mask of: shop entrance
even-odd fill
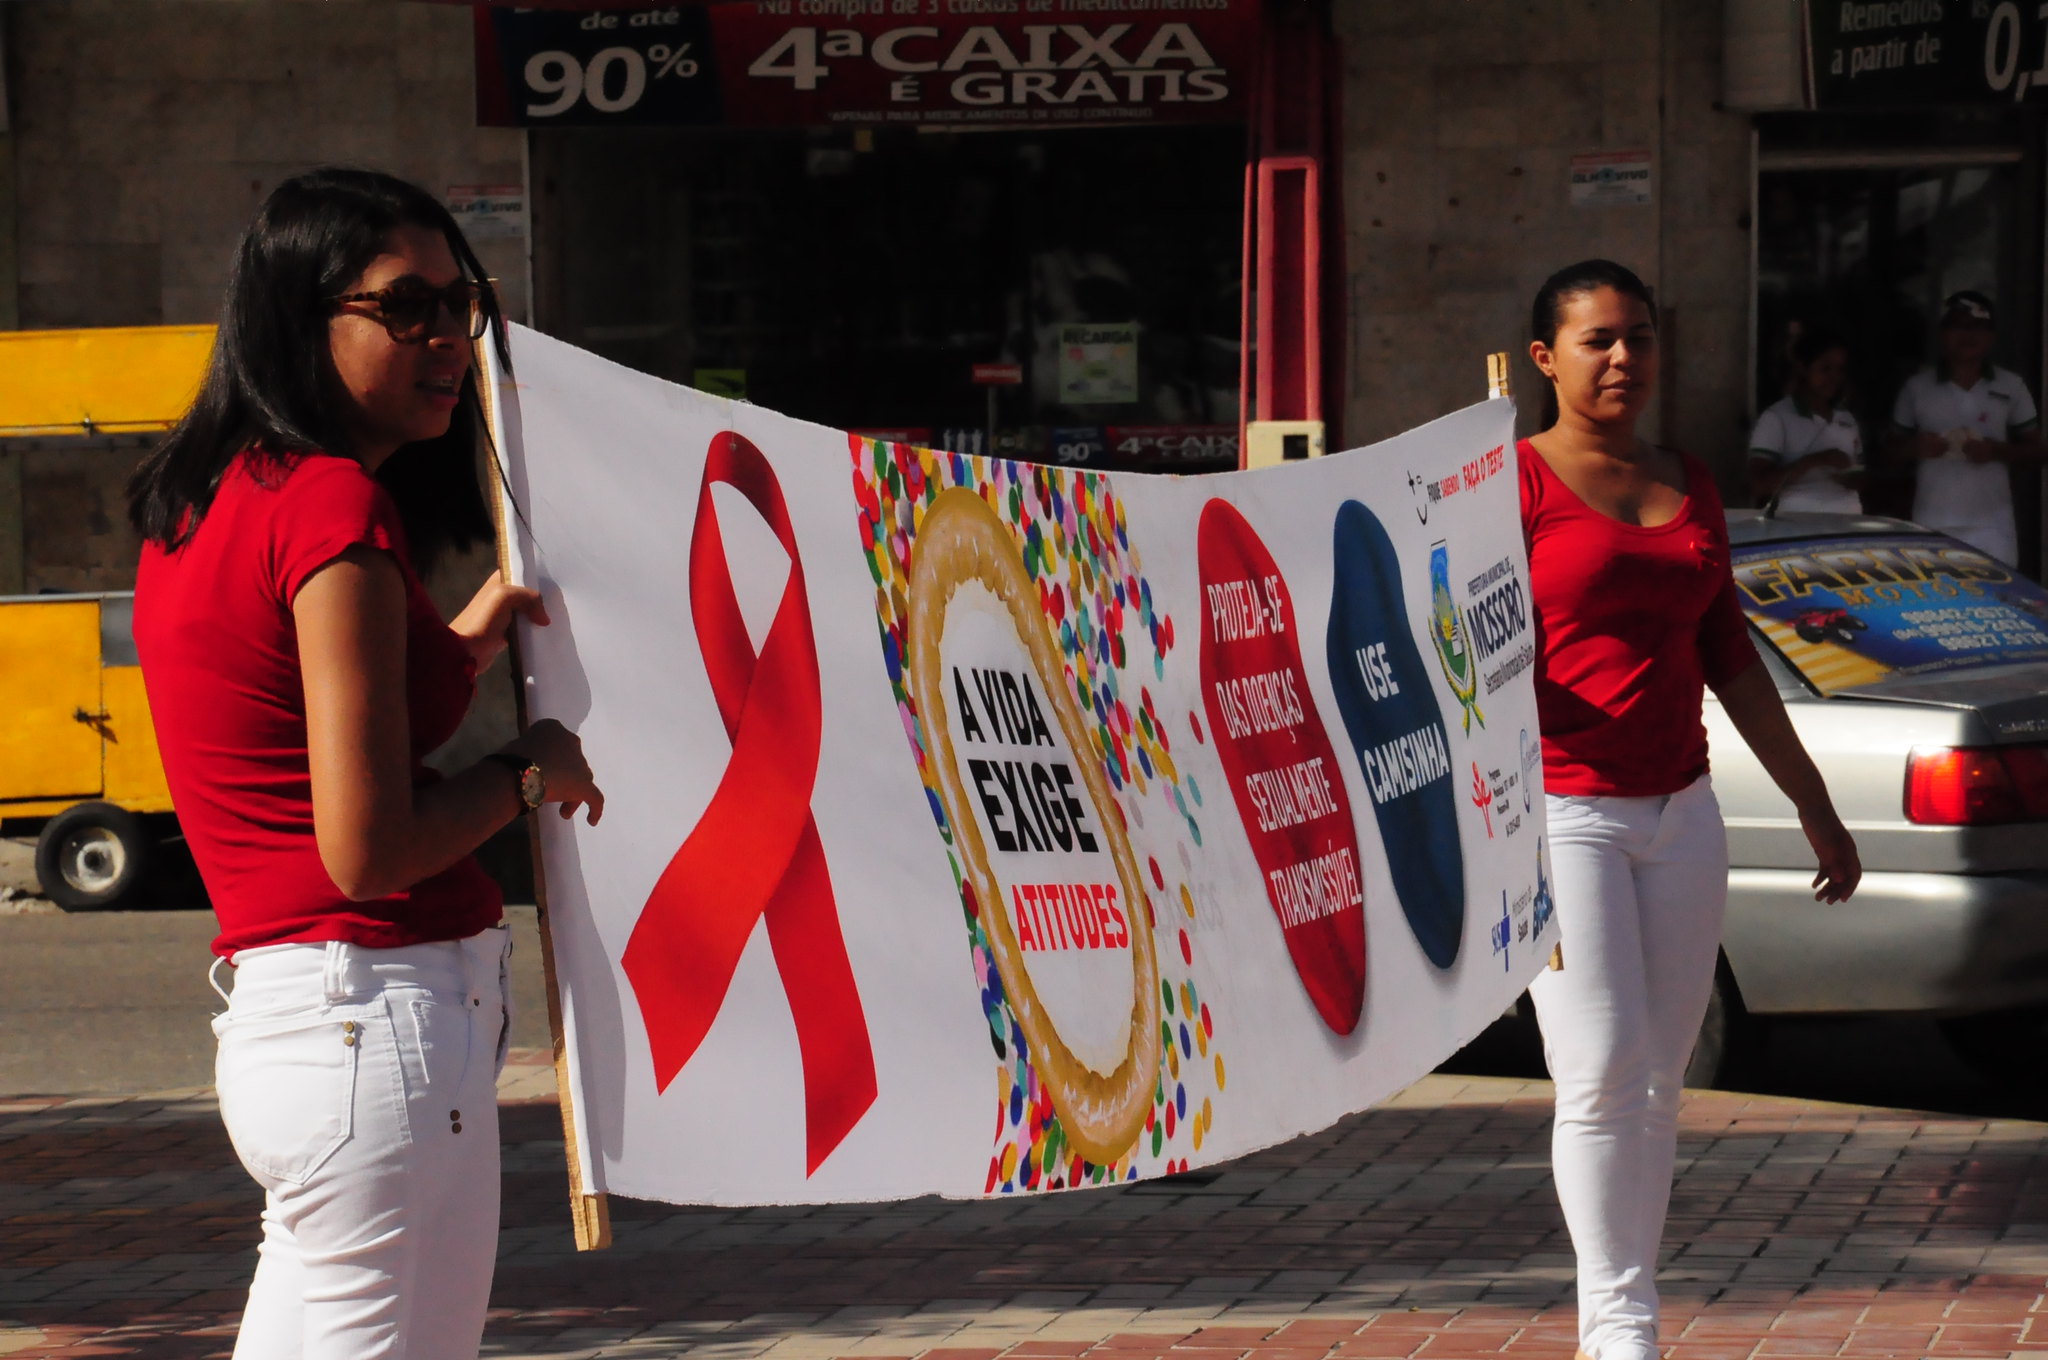
[[[991,451],[1032,460],[1194,471],[1236,466],[1244,129],[1227,125],[1013,132],[559,128],[532,133],[537,319],[552,334],[643,371],[841,428],[875,431],[961,451]]]
[[[2038,121],[2025,110],[2011,115],[1792,116],[1760,120],[1757,202],[1755,410],[1784,394],[1787,346],[1797,329],[1820,326],[1842,333],[1849,340],[1852,380],[1846,403],[1860,421],[1871,465],[1864,501],[1872,512],[1906,517],[1912,503],[1912,466],[1884,456],[1882,448],[1897,391],[1912,373],[1933,358],[1933,329],[1942,299],[1958,289],[1978,289],[1996,298],[2000,320],[1995,363],[2021,374],[2038,396],[2042,381],[2042,224]],[[2023,564],[2039,568],[2040,477],[2014,477]]]

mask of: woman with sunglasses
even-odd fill
[[[538,595],[492,577],[451,624],[441,621],[420,576],[443,551],[488,538],[489,524],[474,467],[481,418],[472,342],[503,327],[487,280],[449,212],[425,191],[381,173],[326,169],[292,178],[271,194],[238,246],[206,379],[191,409],[134,475],[130,513],[144,539],[133,626],[173,799],[222,928],[213,950],[237,975],[227,1012],[215,1021],[221,1114],[242,1162],[267,1193],[259,1258],[235,1355],[313,1360],[469,1360],[477,1354],[495,1257],[499,1203],[495,1077],[507,1043],[506,933],[499,892],[472,855],[491,834],[546,801],[596,822],[604,806],[575,736],[548,720],[477,764],[441,778],[422,761],[453,734],[516,616],[547,623]]]

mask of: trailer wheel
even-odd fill
[[[70,808],[47,822],[38,840],[34,865],[45,895],[70,911],[115,909],[129,903],[147,878],[152,843],[139,818],[122,808],[103,802],[88,802]]]

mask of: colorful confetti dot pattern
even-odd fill
[[[1157,610],[1111,482],[1099,474],[951,454],[850,436],[861,543],[874,583],[882,652],[903,727],[952,867],[996,1064],[994,1142],[984,1191],[991,1194],[1073,1188],[1184,1171],[1209,1137],[1227,1074],[1213,1016],[1198,987],[1192,860],[1202,843],[1200,786],[1175,766],[1169,733],[1150,686],[1163,681],[1175,641],[1174,620]],[[1064,660],[1064,677],[1090,731],[1089,757],[1099,759],[1149,883],[1148,913],[1158,945],[1163,1063],[1144,1130],[1132,1152],[1110,1166],[1088,1162],[1070,1148],[1007,1000],[976,897],[959,860],[915,699],[908,686],[906,653],[907,595],[912,546],[924,513],[942,490],[971,488],[1009,525]],[[1171,878],[1161,866],[1160,850],[1177,871]],[[1205,740],[1199,724],[1190,724],[1194,741]]]

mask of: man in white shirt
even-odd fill
[[[2018,548],[2008,463],[2038,465],[2043,452],[2036,404],[2021,377],[1988,362],[1995,337],[1991,300],[1982,293],[1964,290],[1946,299],[1938,333],[1940,362],[1910,378],[1898,396],[1894,412],[1894,448],[1919,460],[1913,514],[1915,521],[1971,544],[2009,565],[2017,562]]]

